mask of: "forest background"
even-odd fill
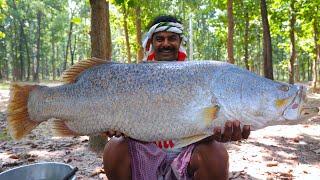
[[[143,56],[141,46],[141,41],[147,29],[148,23],[155,17],[162,14],[169,14],[178,16],[183,22],[188,42],[186,46],[189,60],[211,60],[228,61],[263,76],[270,67],[266,65],[264,52],[271,58],[271,73],[274,79],[282,81],[312,81],[315,87],[319,74],[320,46],[319,34],[320,24],[319,0],[291,0],[287,1],[275,0],[218,0],[214,1],[204,0],[150,0],[146,1],[138,0],[110,0],[107,4],[108,17],[107,28],[110,29],[111,37],[110,47],[112,61],[127,63],[136,63],[141,61]],[[91,57],[90,35],[91,31],[91,10],[89,0],[0,0],[0,80],[6,81],[10,80],[17,81],[38,81],[59,80],[61,73],[73,64],[83,59]],[[267,29],[270,33],[271,51],[264,51],[264,47],[267,43],[264,34]],[[263,5],[266,5],[268,29],[264,28],[263,19]]]
[[[11,141],[7,129],[6,114],[9,97],[9,85],[11,81],[26,81],[43,82],[47,85],[57,85],[62,72],[78,61],[91,57],[95,57],[125,63],[139,63],[143,56],[141,44],[149,22],[155,17],[162,14],[169,14],[179,16],[185,26],[185,36],[189,39],[186,45],[189,60],[216,60],[229,62],[268,78],[292,83],[301,82],[316,91],[319,74],[320,48],[319,32],[320,26],[320,0],[203,0],[109,0],[0,0],[0,162],[0,172],[17,166],[34,162],[49,161],[65,162],[79,168],[78,177],[86,179],[102,175],[102,158],[88,151],[87,147],[95,149],[103,149],[106,137],[95,136],[66,139],[57,139],[50,134],[49,127],[46,123],[22,142]],[[230,171],[232,179],[250,179],[271,177],[277,179],[314,179],[319,176],[319,158],[320,151],[318,134],[320,118],[318,111],[316,116],[304,119],[302,123],[294,126],[274,126],[251,132],[250,138],[242,143],[234,142],[227,144],[230,157]],[[319,107],[320,94],[308,92],[308,107]]]

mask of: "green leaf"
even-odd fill
[[[7,35],[4,35],[6,34],[0,31],[0,39],[6,38],[4,37]]]
[[[133,0],[129,0],[128,3],[127,3],[129,8],[133,8],[135,6],[135,2]]]
[[[115,3],[118,5],[120,5],[124,3],[126,1],[122,0],[115,0]]]
[[[77,17],[73,18],[72,17],[71,22],[73,22],[75,24],[80,24],[81,22],[81,18]]]
[[[5,0],[0,0],[0,7],[3,9],[7,9],[8,6],[7,5]]]

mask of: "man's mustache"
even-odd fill
[[[159,48],[158,51],[159,52],[169,51],[174,52],[176,51],[176,48],[168,47],[164,48]]]

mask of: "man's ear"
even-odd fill
[[[150,46],[152,42],[152,38],[150,39],[148,39],[146,46],[146,51],[149,51],[150,50]]]
[[[180,36],[180,44],[183,43],[183,37]]]

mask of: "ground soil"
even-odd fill
[[[225,144],[229,152],[230,164],[230,179],[320,179],[320,114],[314,114],[304,118],[299,124],[270,126],[266,128],[251,132],[249,139],[241,142],[230,142]],[[13,141],[7,133],[6,110],[9,97],[9,90],[0,90],[0,172],[19,166],[38,162],[53,161],[66,163],[79,168],[79,170],[76,175],[78,179],[107,179],[102,168],[102,158],[100,153],[91,152],[88,148],[88,137],[84,136],[73,138],[68,138],[54,137],[50,129],[50,121],[47,123],[43,123],[24,139],[20,141]],[[309,97],[308,106],[313,107],[320,107],[320,94],[315,94],[308,92]]]

